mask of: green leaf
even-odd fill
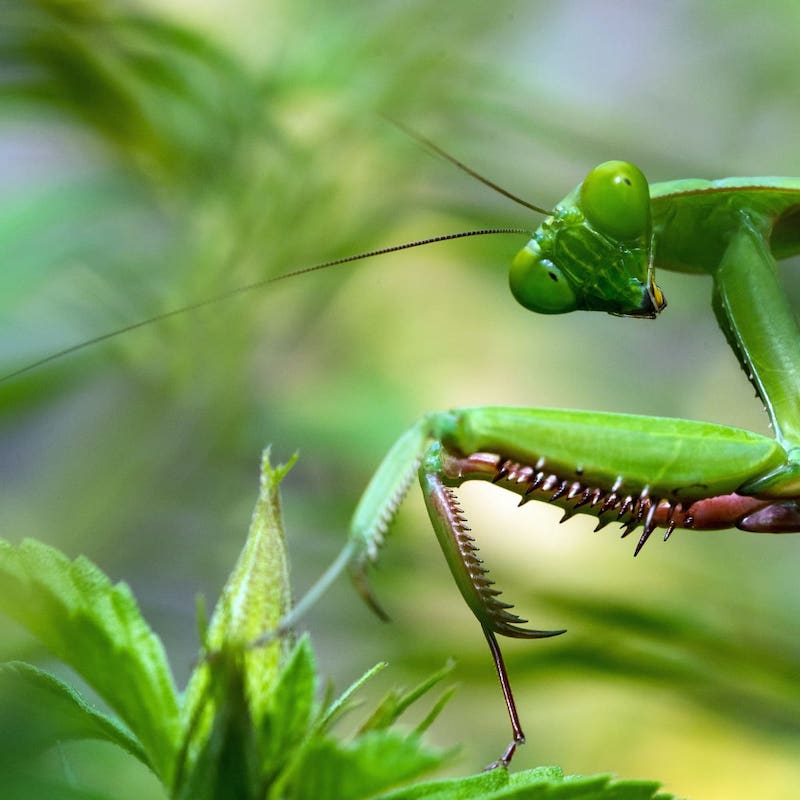
[[[314,707],[317,682],[315,657],[308,638],[304,636],[297,644],[270,694],[268,710],[261,723],[261,755],[265,774],[273,774],[309,733]]]
[[[118,794],[110,794],[97,790],[91,790],[84,786],[76,786],[65,778],[58,780],[43,774],[40,767],[31,767],[27,769],[18,766],[3,773],[3,800],[30,800],[34,798],[46,798],[46,800],[118,800]]]
[[[323,731],[328,729],[340,718],[356,705],[353,699],[354,695],[370,680],[389,665],[385,662],[379,662],[366,672],[354,682],[335,700],[329,706],[324,712],[318,724],[318,730]]]
[[[415,733],[422,735],[433,724],[449,701],[455,696],[456,690],[456,686],[451,686],[443,692],[420,723],[415,727]]]
[[[616,780],[610,775],[586,776],[562,776],[557,768],[550,768],[551,778],[542,780],[543,770],[531,770],[511,775],[510,788],[497,794],[498,800],[538,800],[542,798],[548,800],[670,800],[672,796],[659,792],[659,783],[652,781],[634,781]]]
[[[278,746],[283,745],[283,767],[271,783],[268,797],[275,799],[317,797],[365,798],[415,777],[441,763],[449,755],[433,751],[424,746],[418,731],[409,734],[386,728],[358,732],[350,742],[337,741],[329,733],[333,723],[354,706],[353,695],[372,677],[384,668],[386,664],[379,664],[366,673],[325,709],[311,725],[305,738],[294,741],[277,739]],[[300,692],[295,689],[276,687],[276,699],[283,697],[275,711],[293,717],[295,730],[299,735],[309,704],[311,684],[307,668],[296,668],[292,673],[301,677],[297,681],[304,689]],[[392,707],[406,707],[441,679],[448,672],[446,667],[411,692],[392,695],[402,700]],[[306,649],[301,642],[296,653],[301,653]],[[302,713],[290,708],[300,704]],[[380,719],[386,719],[384,712],[379,712]]]
[[[166,782],[170,779],[180,729],[177,698],[171,673],[160,641],[142,618],[128,587],[124,584],[113,585],[97,567],[83,557],[71,561],[54,549],[33,540],[25,540],[17,548],[0,539],[0,610],[32,633],[56,656],[74,669],[119,715],[139,741],[153,770]]]
[[[0,665],[0,762],[17,754],[23,755],[37,753],[61,741],[71,739],[96,739],[108,741],[119,746],[147,765],[151,766],[139,742],[115,720],[89,706],[75,690],[54,676],[31,665],[21,662],[7,662]]]
[[[361,732],[388,728],[396,722],[400,715],[438,683],[453,671],[454,662],[450,661],[444,667],[426,679],[413,689],[407,692],[400,689],[393,689],[384,697],[374,711],[361,727]],[[426,728],[434,719],[426,719]],[[436,705],[440,711],[443,706],[443,702]]]
[[[473,798],[486,798],[492,796],[499,790],[509,785],[509,775],[507,770],[496,769],[472,776],[454,779],[426,782],[392,792],[381,796],[380,800],[473,800]]]
[[[427,782],[379,796],[378,800],[675,800],[673,796],[659,792],[659,786],[656,782],[615,780],[609,775],[589,776],[564,776],[559,767],[539,767],[510,775],[505,769],[497,769],[466,778]]]
[[[377,793],[416,777],[440,764],[444,757],[424,748],[418,736],[383,730],[370,732],[359,737],[351,744],[342,744],[329,738],[319,739],[306,748],[302,764],[295,771],[286,796],[299,800],[310,798],[317,800],[359,800],[373,797]]]
[[[263,796],[259,755],[255,729],[245,689],[245,669],[241,652],[226,650],[218,653],[207,665],[209,672],[209,709],[213,709],[209,732],[203,737],[186,775],[178,774],[173,794],[176,800],[221,800],[226,797],[235,800],[260,800]]]

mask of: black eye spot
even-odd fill
[[[555,282],[558,282],[558,278],[557,275],[552,272],[549,272],[548,274],[551,280]]]
[[[629,178],[625,177],[626,178],[623,178],[624,183],[629,186],[631,185],[631,181]]]

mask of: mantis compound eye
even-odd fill
[[[587,220],[597,231],[614,239],[625,240],[637,238],[646,233],[650,223],[650,199],[648,182],[642,172],[635,165],[621,161],[609,161],[601,164],[591,171],[582,184],[580,190],[580,205]]]
[[[511,291],[517,301],[527,309],[544,314],[565,313],[577,309],[577,298],[567,279],[561,270],[549,260],[542,257],[541,251],[536,241],[532,239],[515,257],[510,268],[509,283]]]

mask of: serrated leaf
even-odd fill
[[[151,766],[141,744],[115,720],[88,705],[74,689],[51,674],[23,662],[7,662],[0,665],[0,761],[16,753],[25,754],[38,752],[67,739],[96,739],[108,741],[119,746],[147,765]]]
[[[56,550],[34,540],[26,540],[16,547],[0,539],[0,610],[32,633],[57,657],[73,668],[119,715],[140,742],[154,771],[167,783],[171,775],[180,729],[177,697],[168,663],[160,641],[143,619],[126,584],[113,585],[97,567],[83,557],[71,561]]]
[[[291,782],[284,793],[295,800],[363,800],[402,782],[413,779],[439,765],[444,757],[427,749],[416,735],[403,735],[397,731],[372,731],[359,737],[352,744],[341,744],[329,738],[317,740],[305,749],[303,761],[295,771]]]
[[[496,793],[500,789],[508,786],[509,778],[507,770],[496,769],[464,778],[441,780],[422,783],[382,795],[376,800],[473,800],[477,798],[486,798]]]
[[[673,796],[659,792],[659,785],[652,781],[635,781],[615,780],[610,775],[587,776],[564,776],[559,767],[539,767],[510,775],[507,770],[499,769],[461,779],[453,779],[427,782],[382,795],[375,800],[677,800]]]
[[[619,781],[608,775],[554,777],[550,780],[541,781],[537,770],[511,775],[511,787],[497,794],[497,800],[669,800],[671,796],[659,793],[659,783],[650,781]]]

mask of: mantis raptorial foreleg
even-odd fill
[[[665,528],[667,537],[674,528],[706,529],[748,525],[770,508],[786,509],[784,502],[740,496],[735,491],[754,474],[768,474],[785,464],[785,451],[772,439],[739,429],[691,421],[592,412],[498,407],[466,409],[428,415],[398,441],[379,469],[358,506],[351,530],[351,545],[360,555],[351,561],[357,585],[372,607],[379,609],[366,583],[364,568],[374,558],[414,470],[418,472],[431,523],[459,590],[481,625],[490,646],[512,724],[513,742],[499,763],[507,763],[516,745],[524,739],[496,635],[524,638],[544,638],[563,632],[526,629],[490,581],[454,489],[469,480],[488,480],[521,496],[520,505],[535,499],[564,509],[563,522],[577,512],[597,516],[599,528],[616,521],[624,526],[624,536],[642,527],[637,552],[657,527]],[[797,529],[800,512],[793,506],[790,519]]]

